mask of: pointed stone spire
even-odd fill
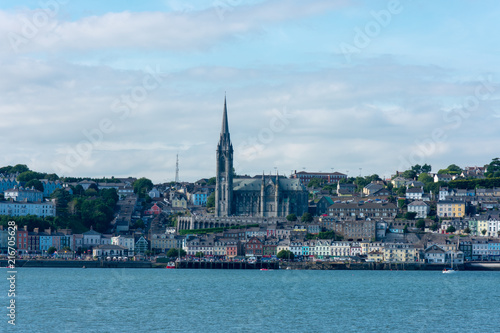
[[[229,142],[229,132],[227,114],[227,110],[226,97],[225,95],[224,102],[223,117],[222,122],[221,135],[221,139],[223,138],[228,140]]]

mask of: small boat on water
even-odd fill
[[[260,271],[267,271],[270,269],[265,268],[261,268]]]
[[[176,262],[168,262],[166,268],[169,269],[174,269],[176,268],[175,263]]]
[[[451,268],[444,268],[442,272],[444,274],[449,274],[456,273],[457,271],[453,269],[453,263],[454,259],[453,254],[450,260],[451,262]]]

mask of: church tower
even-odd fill
[[[231,216],[232,212],[233,180],[233,148],[230,140],[230,136],[228,127],[227,112],[226,99],[225,97],[222,123],[222,127],[216,153],[216,178],[215,201],[215,210],[216,216],[221,217]]]

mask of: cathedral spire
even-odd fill
[[[224,102],[223,117],[222,122],[221,135],[221,139],[223,138],[227,138],[229,142],[229,130],[228,125],[227,112],[226,97],[225,95]]]

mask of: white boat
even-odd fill
[[[453,260],[454,262],[453,254],[450,260],[451,262],[451,268],[444,268],[442,272],[444,274],[449,274],[456,273],[457,271],[453,269]]]

